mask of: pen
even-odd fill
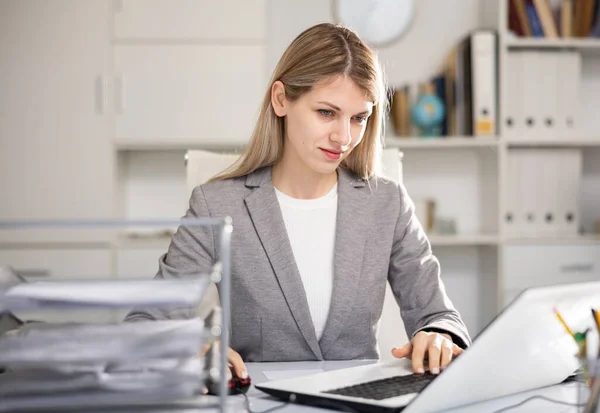
[[[597,328],[597,330],[600,334],[600,315],[597,310],[596,311],[593,307],[591,310],[592,312],[594,321]]]
[[[556,308],[554,308],[554,312],[556,315],[559,321],[563,326],[569,335],[575,339],[575,336],[562,317]]]

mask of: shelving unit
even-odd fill
[[[477,234],[451,235],[434,235],[428,236],[433,248],[440,247],[473,246],[497,246],[499,243],[499,237],[495,235]]]
[[[600,45],[598,39],[580,38],[570,38],[566,39],[562,38],[556,39],[534,38],[520,38],[510,37],[511,35],[506,34],[506,38],[503,43],[509,51],[526,49],[543,50],[576,50],[581,52],[586,55],[596,55],[600,56]]]
[[[429,138],[411,137],[405,137],[387,136],[385,140],[387,147],[397,147],[401,149],[456,149],[479,148],[489,148],[493,149],[498,147],[498,141],[496,137],[491,138],[455,137],[433,137]]]
[[[497,253],[497,262],[489,262],[495,268],[497,277],[487,284],[485,295],[496,298],[496,312],[508,303],[522,288],[549,283],[573,282],[600,278],[600,269],[595,266],[596,256],[600,255],[600,235],[592,233],[594,221],[600,219],[600,211],[597,207],[600,196],[600,164],[600,119],[593,108],[597,105],[600,88],[600,39],[584,38],[564,38],[554,39],[517,37],[508,30],[508,0],[485,0],[480,7],[482,26],[498,32],[499,84],[499,103],[498,156],[498,218],[499,232]],[[565,149],[581,151],[582,159],[579,214],[584,232],[562,235],[510,235],[503,211],[507,211],[509,191],[509,161],[514,154],[539,149],[552,151]],[[505,119],[511,109],[508,88],[514,73],[510,71],[507,62],[511,57],[522,52],[535,52],[541,55],[567,53],[576,53],[581,57],[580,86],[577,92],[577,108],[573,110],[577,118],[573,128],[563,133],[556,133],[551,130],[533,133],[509,131]],[[568,267],[590,269],[570,273],[563,269]],[[530,191],[535,192],[536,188],[534,183]],[[542,174],[548,171],[542,170],[535,172]],[[561,81],[570,80],[563,77]]]
[[[561,138],[563,139],[546,139],[542,138],[528,139],[507,139],[505,142],[508,148],[515,147],[513,148],[522,147],[579,147],[600,148],[600,137],[574,137],[569,139]]]
[[[481,3],[481,27],[495,30],[498,34],[499,86],[497,137],[489,138],[466,136],[428,138],[387,136],[386,145],[400,148],[404,153],[404,179],[410,194],[417,198],[434,198],[441,209],[440,214],[458,219],[461,225],[456,235],[428,234],[435,254],[441,255],[441,266],[451,273],[468,269],[473,261],[478,263],[479,308],[484,312],[479,321],[479,328],[483,326],[523,288],[530,286],[527,275],[520,281],[522,275],[510,272],[515,268],[514,257],[522,257],[528,264],[527,271],[548,271],[547,278],[541,277],[535,282],[567,282],[591,278],[600,280],[600,269],[593,265],[596,255],[600,256],[600,234],[594,234],[594,221],[600,219],[600,120],[596,110],[600,93],[600,39],[580,38],[558,39],[530,38],[518,38],[508,31],[507,14],[508,0],[487,0]],[[508,232],[505,214],[507,210],[509,159],[516,153],[533,149],[556,150],[581,150],[582,158],[579,216],[581,220],[581,229],[576,234],[556,235],[513,236]],[[507,98],[507,87],[513,74],[507,69],[507,61],[513,54],[526,51],[561,53],[577,53],[582,57],[575,126],[566,132],[508,133],[504,119],[510,104]],[[466,296],[452,283],[458,283],[453,274],[446,277],[459,304]],[[556,255],[556,251],[561,251],[553,261],[556,265],[551,270],[541,264],[549,254]],[[561,267],[591,268],[589,273],[563,273]],[[462,200],[463,211],[451,208],[457,197]],[[465,261],[464,267],[455,263],[461,259]],[[543,168],[535,173],[545,173]],[[534,183],[530,191],[536,191]]]

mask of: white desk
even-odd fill
[[[365,364],[369,364],[376,361],[327,361],[323,362],[264,363],[247,363],[249,373],[254,383],[269,381],[268,377],[286,378],[314,372],[321,370],[325,371]],[[505,397],[455,409],[443,411],[446,413],[471,413],[494,412],[502,408],[517,404],[534,395],[542,395],[552,399],[572,403],[577,403],[577,388],[575,383],[568,383]],[[549,401],[537,399],[528,402],[520,407],[507,411],[507,413],[544,412],[576,413],[578,408],[547,402]],[[261,411],[281,405],[282,402],[252,387],[248,393],[251,405],[252,411]],[[295,404],[291,404],[275,411],[285,413],[301,413],[318,412],[323,413],[332,411]],[[235,412],[244,412],[243,396],[231,396],[231,410]],[[461,386],[457,384],[457,392]]]

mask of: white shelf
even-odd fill
[[[489,148],[498,148],[498,141],[497,137],[470,137],[466,136],[460,137],[433,137],[429,138],[425,137],[405,137],[389,136],[385,139],[387,147],[397,147],[401,149],[444,149]]]
[[[539,147],[543,146],[558,147],[600,147],[600,137],[596,137],[592,138],[556,138],[538,139],[540,138],[532,139],[511,139],[506,141],[506,144],[510,147]]]
[[[575,49],[587,54],[596,54],[600,55],[600,39],[594,38],[561,38],[557,39],[535,38],[510,38],[505,41],[505,45],[510,49],[514,50],[525,49],[546,49],[550,50],[557,49]]]
[[[510,237],[506,238],[503,244],[508,245],[526,245],[559,244],[600,244],[600,234],[579,234],[581,235],[567,236],[559,236],[537,237]]]
[[[114,141],[115,149],[119,151],[168,151],[193,149],[216,150],[239,150],[243,148],[246,143],[223,140],[214,140],[200,139],[196,140],[166,138],[161,140],[145,141],[138,139],[129,139],[119,138]]]
[[[433,234],[428,236],[428,238],[433,247],[448,246],[493,246],[498,245],[498,235],[476,234],[472,234],[442,235]]]

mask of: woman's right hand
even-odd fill
[[[229,367],[233,370],[236,376],[242,379],[246,379],[248,376],[247,369],[243,360],[241,356],[236,351],[231,348],[228,348],[228,363]],[[205,356],[208,351],[211,347],[210,343],[203,346],[201,353],[201,356]],[[221,345],[217,342],[212,345]],[[227,374],[231,375],[230,370]],[[231,379],[231,376],[227,377]]]

